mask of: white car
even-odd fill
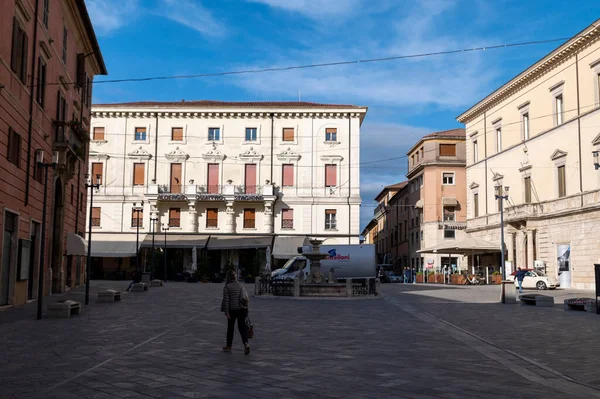
[[[540,290],[553,289],[558,288],[560,285],[559,281],[555,278],[547,275],[539,270],[526,269],[526,275],[524,279],[522,284],[522,288],[527,289],[536,289]],[[510,277],[509,275],[508,279],[513,281],[516,287],[518,287],[518,282],[516,281],[514,273]]]

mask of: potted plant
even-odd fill
[[[416,277],[416,282],[419,283],[423,283],[423,273],[421,272],[417,272]]]
[[[498,271],[494,271],[492,274],[492,280],[491,278],[492,284],[501,284],[502,278],[502,276],[500,272]]]
[[[427,276],[426,282],[429,283],[435,283],[435,273],[433,272],[429,272]]]

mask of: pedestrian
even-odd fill
[[[516,273],[515,278],[517,280],[518,284],[519,292],[522,293],[523,293],[522,285],[524,278],[527,272],[519,267]]]
[[[414,284],[416,284],[416,271],[414,265],[411,270],[412,282]]]
[[[141,282],[141,275],[137,270],[133,272],[133,280],[130,284],[126,291],[129,292],[133,284]]]
[[[221,310],[227,318],[228,322],[227,326],[226,345],[222,350],[226,352],[230,352],[232,347],[235,323],[237,319],[238,328],[244,347],[244,354],[250,354],[250,347],[248,343],[248,328],[246,323],[249,301],[248,295],[244,287],[237,281],[237,274],[233,269],[227,272],[227,279],[226,284],[223,290],[223,296]]]

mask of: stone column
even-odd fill
[[[232,200],[226,200],[225,224],[225,233],[235,233],[236,231],[235,213],[234,208],[234,201]]]
[[[526,234],[527,238],[527,267],[529,268],[533,268],[534,266],[534,231],[532,230],[528,230]]]
[[[196,202],[194,201],[189,201],[188,205],[189,223],[189,230],[194,233],[198,232],[198,219],[196,207]]]
[[[265,200],[264,203],[264,232],[267,233],[273,233],[274,231],[274,224],[273,205],[273,201]]]
[[[513,233],[507,233],[505,238],[505,242],[506,248],[508,255],[506,260],[514,263],[514,246],[515,234]]]
[[[516,267],[526,268],[526,262],[527,262],[525,242],[526,234],[524,231],[519,231],[516,235]]]

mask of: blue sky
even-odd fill
[[[395,56],[573,36],[600,17],[600,2],[595,0],[468,0],[124,0],[86,0],[110,75],[95,80],[204,73]],[[209,99],[236,101],[249,100],[296,101],[300,89],[304,101],[347,103],[369,106],[369,111],[361,130],[361,162],[402,156],[425,133],[457,127],[456,116],[560,44],[560,43],[394,61],[269,73],[193,79],[94,85],[94,103],[146,100],[171,101]],[[362,198],[361,229],[369,221],[374,209],[373,197],[386,185],[404,180],[407,161],[402,160],[365,164],[361,169]]]

